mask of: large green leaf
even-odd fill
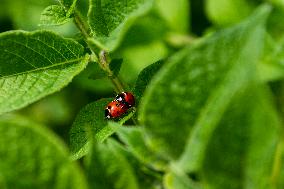
[[[101,99],[97,101],[91,103],[82,108],[78,114],[74,122],[70,131],[70,141],[72,157],[73,159],[77,159],[87,154],[90,150],[90,143],[93,139],[98,142],[102,142],[116,131],[116,129],[133,115],[133,112],[120,119],[118,123],[109,122],[105,117],[105,109],[108,103],[114,99],[108,98],[105,99]]]
[[[127,0],[123,1],[101,0],[90,0],[90,7],[88,16],[90,25],[95,39],[99,43],[107,50],[112,51],[118,46],[121,41],[127,30],[137,17],[141,16],[151,8],[154,0]]]
[[[84,50],[82,46],[73,40],[65,39],[53,33],[45,31],[30,32],[18,31],[13,31],[0,34],[0,84],[1,88],[0,93],[0,113],[2,113],[21,108],[49,94],[56,92],[68,84],[72,80],[74,76],[81,72],[87,64],[88,56],[84,56]]]
[[[104,189],[108,188],[119,189],[139,189],[138,184],[133,169],[125,156],[121,145],[112,139],[108,139],[105,143],[100,143],[94,144],[93,149],[88,158],[86,162],[87,166],[87,170],[89,181],[92,186],[97,189]]]
[[[0,187],[2,182],[8,188],[13,188],[17,189],[26,188],[41,188],[76,189],[85,189],[87,188],[85,179],[79,167],[75,162],[71,162],[67,149],[63,143],[52,133],[48,130],[40,125],[38,125],[25,119],[13,116],[6,116],[0,119]]]
[[[250,80],[254,78],[255,66],[259,57],[263,44],[264,32],[264,24],[270,9],[266,6],[259,9],[254,15],[244,22],[235,27],[221,31],[197,44],[191,47],[186,48],[172,57],[154,78],[146,91],[144,98],[141,102],[139,118],[146,129],[152,149],[163,155],[166,158],[176,158],[186,149],[180,165],[187,169],[197,158],[201,160],[200,154],[204,153],[204,148],[222,115],[235,93],[242,89]],[[194,125],[194,131],[190,132]]]
[[[217,128],[213,133],[212,137],[206,151],[204,163],[202,167],[201,177],[208,188],[228,188],[267,189],[271,188],[271,178],[276,145],[279,139],[280,121],[275,110],[275,107],[273,107],[271,97],[266,90],[259,86],[260,87],[252,87],[237,98],[233,100]]]

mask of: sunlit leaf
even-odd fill
[[[0,94],[0,113],[2,113],[21,108],[49,94],[56,92],[68,84],[72,80],[74,76],[81,72],[85,68],[88,61],[88,56],[85,56],[84,50],[82,46],[73,40],[63,38],[53,33],[45,31],[30,32],[18,31],[12,31],[0,34],[0,85],[1,89]]]

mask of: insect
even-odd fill
[[[122,103],[128,106],[129,108],[135,106],[135,99],[132,93],[128,92],[123,92],[119,94],[115,97],[115,101]]]
[[[132,93],[128,92],[122,92],[116,96],[114,100],[109,103],[108,104],[105,109],[105,117],[108,119],[118,118],[119,117],[127,112],[127,110],[135,105],[135,99]]]

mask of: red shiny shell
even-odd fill
[[[124,104],[114,100],[115,101],[110,102],[107,106],[105,110],[105,116],[107,119],[120,117],[122,115],[128,110],[128,106]]]
[[[128,106],[128,108],[135,106],[135,98],[133,94],[129,92],[123,92],[119,94],[118,94],[115,99],[115,101],[122,103]]]

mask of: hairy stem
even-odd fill
[[[102,69],[108,73],[108,77],[111,81],[117,93],[125,91],[124,90],[124,85],[117,76],[115,76],[109,67],[109,62],[106,56],[106,51],[102,49],[100,48],[102,47],[97,46],[97,48],[101,50],[100,55],[98,61],[98,63]],[[79,11],[75,11],[74,14],[74,22],[83,35],[86,43],[87,43],[92,53],[96,55],[96,49],[93,44],[90,44],[90,40],[87,39],[91,38],[90,31],[90,30],[88,26],[84,21]]]

